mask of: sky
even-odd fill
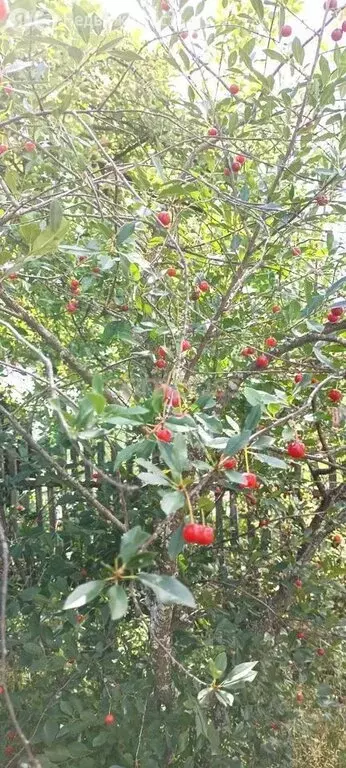
[[[137,0],[102,0],[106,10],[116,16],[121,13],[128,12],[133,19],[143,20],[143,15],[138,7]],[[304,8],[302,15],[305,21],[313,27],[318,24],[323,12],[323,4],[321,0],[304,0]],[[206,11],[203,13],[208,13],[212,14],[217,4],[217,0],[207,0]],[[320,7],[321,12],[320,14],[316,14],[316,7]]]

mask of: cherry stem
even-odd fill
[[[245,463],[246,467],[246,470],[248,474],[249,472],[249,467],[248,452],[246,447],[244,450]]]
[[[189,513],[191,523],[194,523],[194,518],[193,511],[190,498],[186,488],[184,488],[183,491],[186,501]]]

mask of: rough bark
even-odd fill
[[[174,688],[172,678],[172,654],[173,634],[172,630],[173,606],[168,605],[164,605],[156,600],[151,604],[150,615],[150,629],[151,651],[156,693],[159,704],[169,707],[172,703],[174,695]],[[174,575],[176,571],[176,565],[174,561],[170,560],[167,553],[160,563],[160,572],[169,575]]]

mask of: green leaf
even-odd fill
[[[131,343],[135,343],[133,339],[132,332],[132,327],[130,323],[126,321],[112,321],[105,326],[102,337],[102,341],[107,344],[114,339],[125,341]]]
[[[216,696],[221,703],[225,706],[227,706],[231,707],[233,704],[234,700],[234,696],[230,693],[221,689],[215,691],[216,695]]]
[[[108,591],[107,593],[109,601],[109,607],[112,620],[118,620],[125,616],[127,612],[128,608],[128,598],[127,594],[125,590],[122,586],[118,584],[114,584]]]
[[[53,199],[50,204],[49,219],[49,225],[53,233],[56,233],[59,229],[62,223],[63,217],[63,208],[61,202],[57,199]]]
[[[153,591],[160,602],[167,604],[180,604],[192,608],[197,607],[193,596],[189,589],[174,577],[155,574],[139,573],[138,578],[143,585],[153,590]]]
[[[182,13],[182,20],[185,24],[186,23],[192,18],[194,14],[194,10],[192,6],[187,6]]]
[[[256,458],[260,461],[272,467],[280,469],[287,469],[288,467],[287,463],[281,459],[280,459],[276,457],[260,453],[256,453]]]
[[[57,250],[60,241],[66,232],[67,226],[67,222],[62,221],[61,225],[57,231],[53,231],[51,227],[47,226],[37,237],[32,244],[30,255],[33,256],[44,256]]]
[[[251,435],[251,431],[247,429],[243,431],[238,435],[232,436],[228,441],[224,450],[225,455],[231,457],[238,453],[241,450],[248,444]]]
[[[261,418],[262,412],[262,405],[257,405],[252,408],[248,414],[245,421],[244,426],[244,430],[253,433],[255,429]]]
[[[104,384],[103,375],[97,373],[93,375],[92,382],[92,388],[95,392],[99,394],[103,394]]]
[[[322,80],[323,84],[326,84],[330,77],[330,69],[328,61],[326,57],[322,55],[321,55],[319,59],[319,67],[321,72]]]
[[[321,350],[325,345],[325,343],[323,342],[318,342],[313,348],[313,352],[316,358],[326,367],[332,370],[335,370],[335,366],[332,360],[331,360],[322,353]]]
[[[90,581],[80,585],[71,593],[65,601],[63,607],[64,610],[72,609],[80,607],[95,599],[100,593],[104,587],[106,581],[102,580],[96,580],[94,581]]]
[[[238,684],[240,682],[250,682],[254,680],[257,675],[257,671],[254,671],[254,667],[258,664],[258,660],[254,662],[248,662],[237,665],[222,683],[222,687],[231,687]]]
[[[144,485],[159,486],[171,486],[168,480],[161,470],[152,465],[153,469],[152,471],[138,473],[138,477]]]
[[[205,718],[202,710],[200,706],[196,706],[195,711],[195,717],[196,735],[197,739],[201,734],[206,738],[208,738],[208,724]]]
[[[135,227],[136,223],[134,220],[123,225],[119,230],[117,234],[116,241],[117,246],[119,247],[127,240],[128,240],[135,231]]]
[[[214,692],[214,689],[210,687],[202,689],[198,694],[197,696],[198,702],[202,705],[200,706],[205,706],[209,703],[208,700]]]
[[[167,550],[170,558],[175,560],[180,553],[184,550],[185,542],[182,536],[182,531],[184,526],[183,522],[174,532],[170,538]]]
[[[168,516],[174,514],[178,510],[184,507],[185,502],[185,498],[184,494],[180,491],[173,491],[165,494],[162,498],[160,504],[162,511]]]
[[[261,21],[264,17],[264,7],[262,1],[263,0],[250,0],[252,6]]]
[[[227,655],[223,650],[222,652],[218,654],[213,663],[215,668],[218,672],[217,678],[218,676],[218,678],[222,676],[226,670],[228,661],[227,659]]]
[[[295,59],[300,65],[303,64],[305,56],[305,52],[303,47],[298,37],[295,37],[292,42],[292,52]]]
[[[286,404],[286,396],[284,392],[277,392],[274,394],[263,391],[249,387],[244,387],[244,395],[247,401],[253,406],[275,403]]]
[[[78,33],[84,42],[88,43],[90,36],[90,18],[89,14],[85,12],[83,8],[76,4],[74,4],[72,10],[73,19],[75,27]]]
[[[103,412],[107,402],[105,397],[103,395],[96,392],[88,392],[86,395],[87,400],[88,400],[97,414],[101,414]]]
[[[120,450],[117,454],[114,464],[114,470],[118,469],[122,464],[135,456],[142,456],[151,454],[155,446],[154,442],[145,439],[133,443]]]
[[[43,734],[44,740],[46,744],[52,744],[55,740],[59,732],[60,728],[59,723],[54,720],[48,720],[44,723],[43,730]]]
[[[18,174],[14,169],[10,168],[8,168],[5,173],[4,179],[6,184],[12,193],[12,194],[17,195],[18,191],[18,182],[19,178]]]
[[[150,538],[150,534],[145,531],[139,526],[135,526],[122,535],[119,554],[124,564],[127,564],[137,552],[140,547]]]

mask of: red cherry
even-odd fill
[[[17,737],[17,733],[15,730],[11,730],[7,732],[6,736],[9,741],[14,741]]]
[[[318,648],[316,652],[318,656],[322,657],[323,656],[325,655],[325,649],[320,647],[321,648]]]
[[[297,631],[296,638],[300,640],[301,640],[305,639],[305,635],[304,632],[300,631],[298,633]]]
[[[7,756],[11,756],[11,755],[15,754],[15,748],[11,745],[7,745],[4,750],[5,755]]]
[[[226,167],[224,169],[224,174],[225,176],[229,176],[231,175],[231,171],[230,168]]]
[[[294,583],[294,585],[295,585],[297,589],[299,589],[303,587],[303,583],[301,579],[297,578]]]
[[[294,380],[296,383],[300,383],[303,379],[303,374],[299,372],[295,375]]]
[[[256,474],[249,472],[247,472],[242,474],[242,482],[240,485],[241,488],[256,488],[257,486],[257,478]]]
[[[118,306],[118,310],[122,312],[128,312],[129,310],[129,305],[125,304]]]
[[[188,31],[185,30],[180,33],[180,38],[183,40],[187,39],[188,35]]]
[[[302,691],[298,691],[296,695],[296,700],[298,703],[302,703],[304,700],[304,695]]]
[[[232,95],[237,95],[240,89],[240,87],[236,84],[232,84],[229,86],[229,90]]]
[[[0,144],[0,155],[1,155],[8,151],[8,145],[6,144]]]
[[[272,310],[273,313],[278,313],[282,310],[281,309],[280,305],[273,305]]]
[[[92,273],[96,274],[100,274],[101,270],[99,266],[94,266],[93,268],[92,266],[92,270],[91,268]]]
[[[79,291],[80,283],[78,279],[71,279],[70,284],[70,290],[74,293],[78,292]]]
[[[13,94],[14,90],[13,86],[9,84],[5,86],[4,87],[4,91],[6,95],[11,96]]]
[[[191,350],[191,344],[187,339],[183,339],[181,343],[181,350],[184,352],[189,350],[190,348]]]
[[[156,355],[160,358],[166,359],[167,352],[165,348],[161,346],[159,346],[156,351]]]
[[[36,149],[36,143],[31,140],[29,140],[24,143],[24,149],[28,152],[34,152]]]
[[[173,435],[171,431],[167,428],[162,426],[158,426],[154,431],[154,433],[159,441],[168,443],[172,441],[173,437]]]
[[[108,726],[111,725],[112,725],[116,722],[116,718],[115,717],[111,712],[104,717],[104,724]]]
[[[231,165],[232,170],[234,173],[238,173],[241,169],[241,164],[238,162],[237,161],[233,161]]]
[[[161,10],[165,12],[168,12],[170,9],[169,3],[164,0],[162,0],[161,5]]]
[[[268,337],[265,341],[266,346],[272,348],[276,347],[278,343],[275,337]]]
[[[181,404],[181,400],[180,395],[178,391],[172,387],[167,385],[163,385],[162,389],[163,389],[165,401],[169,402],[172,407],[179,407]]]
[[[306,448],[304,443],[298,440],[294,441],[292,441],[288,444],[287,448],[287,452],[292,458],[299,459],[303,458],[305,455]]]
[[[215,535],[213,528],[208,526],[202,525],[200,525],[199,536],[198,543],[203,546],[207,546],[211,545],[214,541]]]
[[[76,623],[79,624],[83,623],[85,621],[86,617],[86,616],[81,614],[77,614],[76,617]]]
[[[246,162],[246,157],[242,154],[238,154],[235,156],[235,160],[242,165]]]
[[[328,321],[332,323],[336,323],[339,321],[339,317],[332,312],[329,312],[327,316]]]
[[[7,19],[9,15],[9,6],[7,0],[0,0],[0,22],[5,22]]]
[[[10,280],[15,280],[19,278],[19,274],[17,273],[10,273],[8,276]]]
[[[199,287],[200,291],[204,292],[208,292],[210,291],[210,287],[207,281],[206,280],[202,280],[199,284]]]
[[[223,461],[223,468],[227,470],[232,470],[236,468],[238,463],[236,458],[234,457],[230,458],[228,458]]]
[[[74,301],[70,301],[66,306],[66,310],[67,312],[72,314],[78,311],[78,302]]]
[[[331,389],[328,393],[328,398],[333,402],[338,402],[342,399],[343,395],[343,394],[340,390],[336,389]]]
[[[18,512],[22,512],[25,511],[25,507],[21,504],[18,504],[16,508]]]
[[[331,311],[331,313],[337,317],[339,317],[343,316],[344,313],[344,309],[341,307],[332,307],[330,311]]]
[[[268,366],[269,362],[269,360],[267,356],[262,354],[256,360],[256,367],[259,368],[265,368]]]
[[[291,36],[292,32],[292,27],[289,25],[286,24],[282,26],[280,32],[281,37],[287,37]]]
[[[185,525],[182,532],[183,539],[188,543],[197,543],[198,541],[199,529],[199,525],[195,523],[190,523],[186,525]]]
[[[301,250],[297,245],[296,247],[292,247],[292,253],[294,256],[298,256],[301,255]]]
[[[331,36],[332,40],[336,42],[340,41],[343,35],[343,30],[340,28],[336,28],[332,31]]]
[[[166,274],[170,277],[175,277],[177,274],[177,270],[173,267],[171,267],[167,269]]]
[[[338,546],[343,543],[343,538],[341,534],[338,533],[333,536],[333,544],[336,546]]]
[[[342,26],[341,28],[343,33],[345,33],[346,31],[346,21],[344,21],[342,22]]]
[[[155,367],[162,369],[166,368],[167,364],[165,360],[161,358],[155,361]]]
[[[328,9],[333,10],[337,9],[337,0],[325,0],[323,8],[326,10]]]
[[[315,200],[318,206],[324,206],[328,205],[329,201],[329,199],[326,195],[322,194],[317,194]]]
[[[210,127],[208,131],[208,136],[211,137],[217,137],[219,134],[219,132],[217,128],[215,127]]]
[[[262,528],[268,527],[269,524],[269,520],[267,519],[261,519],[259,522],[259,527]]]
[[[88,257],[85,255],[80,255],[78,258],[78,262],[81,263],[82,263],[87,260]]]
[[[249,346],[245,348],[244,348],[241,353],[242,356],[246,357],[250,356],[255,353],[255,348],[253,347]]]
[[[169,211],[162,211],[157,214],[157,219],[160,224],[164,227],[169,227],[171,224],[172,219],[171,214]]]

